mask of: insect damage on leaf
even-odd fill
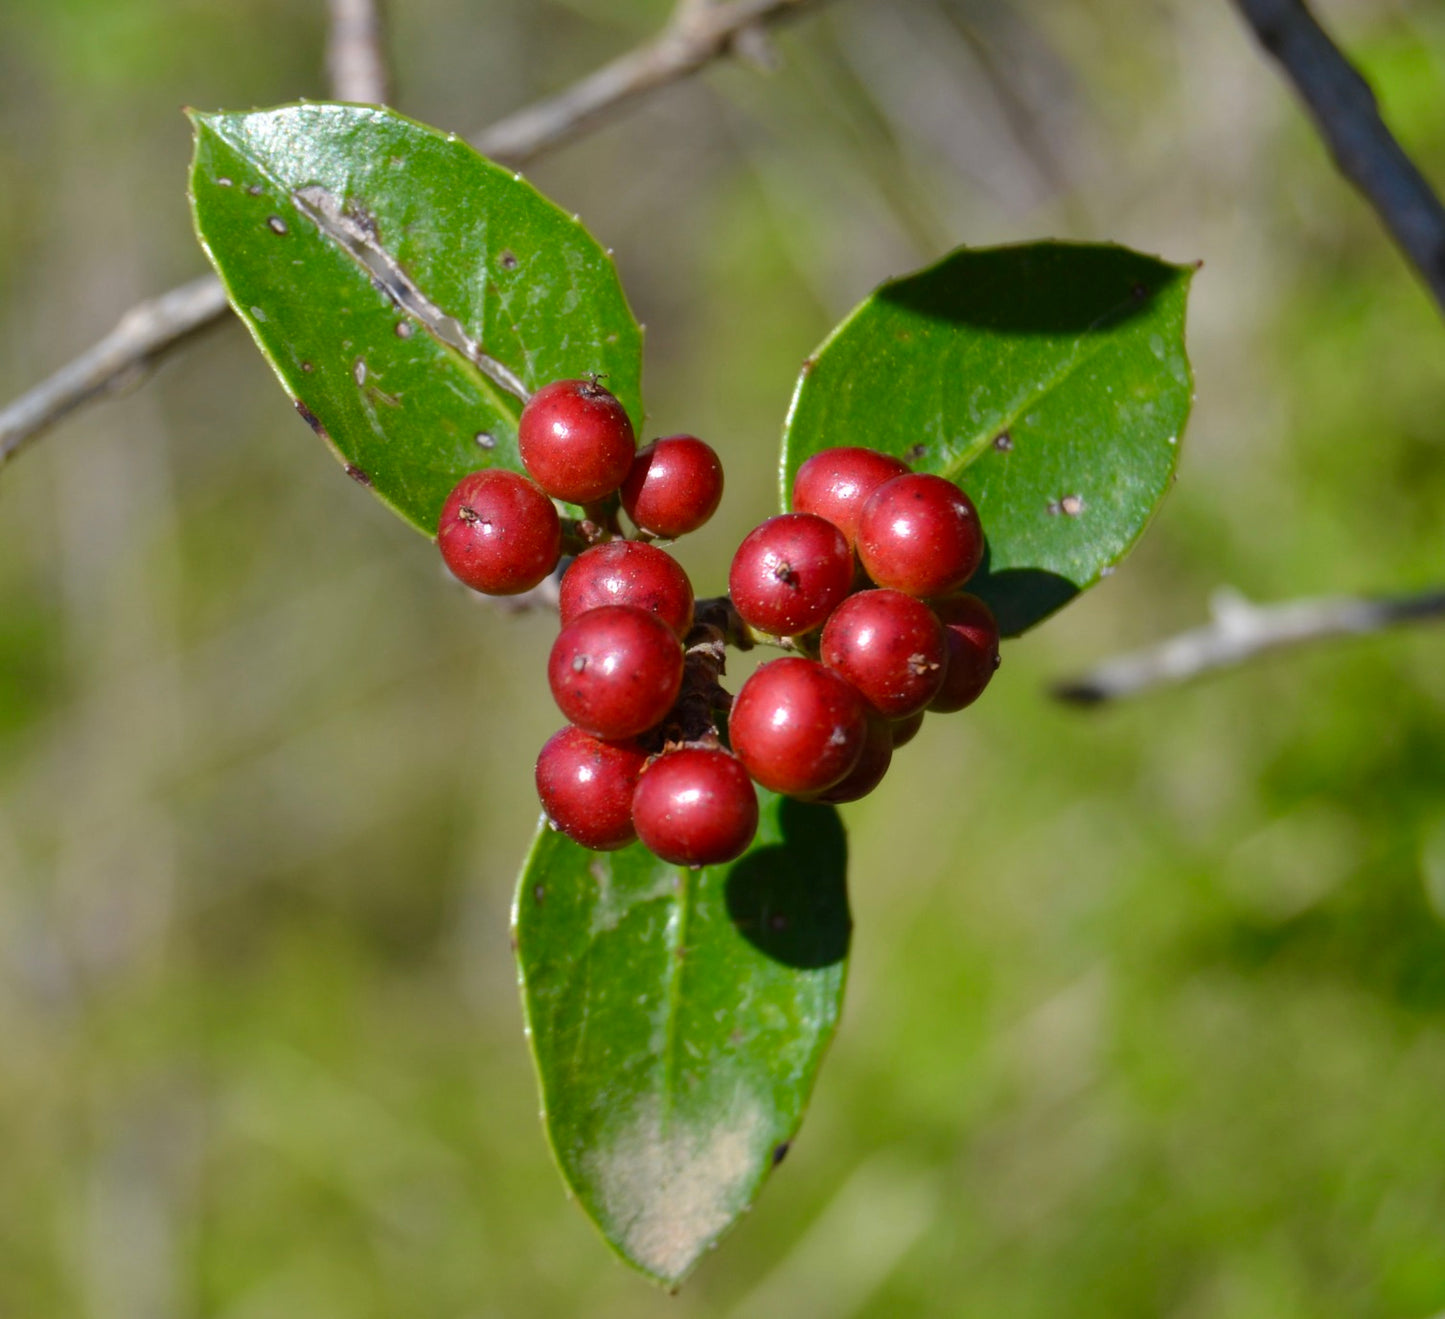
[[[353,201],[343,206],[333,193],[319,185],[306,185],[292,195],[298,209],[370,274],[376,287],[399,308],[415,318],[433,337],[455,349],[499,386],[525,402],[531,393],[515,373],[484,351],[483,346],[469,337],[461,323],[435,304],[382,245],[374,217]]]

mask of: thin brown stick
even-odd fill
[[[1233,0],[1265,50],[1275,58],[1304,101],[1318,131],[1330,150],[1339,169],[1363,194],[1445,313],[1445,207],[1381,118],[1373,91],[1300,0]]]
[[[329,0],[330,21],[326,61],[333,97],[339,101],[385,105],[389,99],[389,77],[385,54],[383,20],[377,0]]]
[[[36,436],[84,404],[121,390],[138,381],[148,367],[222,316],[230,308],[218,279],[208,274],[128,310],[108,336],[0,412],[0,467]]]
[[[798,12],[818,0],[741,0],[711,5],[694,0],[680,0],[670,20],[657,36],[558,94],[507,117],[472,139],[484,154],[515,167],[582,134],[642,96],[687,76],[726,54],[742,33]],[[129,310],[107,338],[0,411],[0,467],[43,432],[77,408],[135,379],[138,374],[223,317],[229,308],[217,278],[204,276]]]
[[[668,23],[654,38],[578,81],[566,90],[507,117],[476,135],[471,141],[484,155],[518,165],[589,130],[638,98],[689,75],[731,51],[736,41],[758,26],[797,14],[818,0],[732,0],[728,3],[709,4],[691,0],[679,0]]]
[[[1231,592],[1219,592],[1211,603],[1212,622],[1133,653],[1111,658],[1084,674],[1053,684],[1052,693],[1061,700],[1082,705],[1096,705],[1131,697],[1158,688],[1178,685],[1206,674],[1233,667],[1267,653],[1328,638],[1366,635],[1403,625],[1445,619],[1445,588],[1408,595],[1377,597],[1319,597],[1258,606]]]

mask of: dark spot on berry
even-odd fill
[[[775,1168],[780,1165],[788,1153],[790,1148],[790,1143],[785,1141],[774,1147],[771,1158],[771,1165]]]
[[[1000,452],[1009,452],[1013,450],[1014,444],[1010,433],[1006,430],[997,435],[993,441],[993,445],[994,449]]]
[[[772,569],[772,574],[775,579],[793,588],[797,588],[799,584],[798,575],[789,562],[784,561],[776,564]]]
[[[347,464],[345,468],[347,475],[359,484],[365,486],[370,487],[372,483],[369,474],[361,468],[353,464]]]
[[[905,452],[904,459],[912,464],[927,454],[927,445],[919,443],[912,446]]]
[[[326,434],[324,427],[318,418],[302,400],[296,399],[293,405],[300,416],[317,435],[322,436]]]
[[[469,505],[462,505],[458,510],[458,516],[460,520],[469,524],[475,524],[480,520],[478,515],[474,508]]]
[[[513,270],[518,266],[519,262],[517,257],[510,249],[504,249],[499,256],[499,263],[504,270]]]

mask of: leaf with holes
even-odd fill
[[[513,920],[524,1002],[551,1145],[563,1176],[611,1245],[631,1264],[660,1282],[674,1285],[749,1205],[796,1131],[841,1007],[850,929],[845,882],[846,842],[836,809],[763,794],[760,832],[747,854],[729,865],[687,871],[659,860],[639,844],[608,854],[590,852],[543,826],[520,876]]]
[[[554,379],[602,375],[640,426],[641,333],[626,304],[612,260],[585,229],[514,174],[482,158],[463,142],[381,108],[308,103],[252,113],[192,114],[196,137],[190,189],[196,230],[239,313],[304,419],[332,446],[349,472],[430,537],[447,493],[464,474],[482,467],[521,469],[515,442],[521,396]]]
[[[1117,247],[1043,243],[995,249],[960,250],[922,272],[885,284],[853,311],[803,368],[785,429],[781,476],[784,508],[799,464],[815,452],[841,445],[863,445],[903,457],[915,468],[957,480],[976,502],[987,538],[986,564],[968,588],[991,602],[1005,634],[1024,632],[1109,571],[1133,545],[1171,484],[1193,391],[1183,335],[1190,270]]]

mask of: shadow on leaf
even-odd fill
[[[1080,588],[1066,578],[1049,570],[1037,568],[1004,569],[997,572],[991,570],[991,553],[987,545],[983,561],[964,589],[982,599],[993,610],[1002,637],[1016,637],[1041,622],[1079,594]]]
[[[731,867],[725,884],[725,900],[731,920],[741,936],[769,958],[795,968],[816,969],[840,963],[847,955],[851,930],[846,887],[847,843],[836,809],[783,798],[778,809],[780,840],[753,849]]]
[[[876,296],[922,317],[1009,333],[1049,335],[1074,335],[1120,323],[1143,310],[1154,295],[1187,273],[1119,246],[1047,243],[982,250],[960,249],[922,272],[882,285]]]

